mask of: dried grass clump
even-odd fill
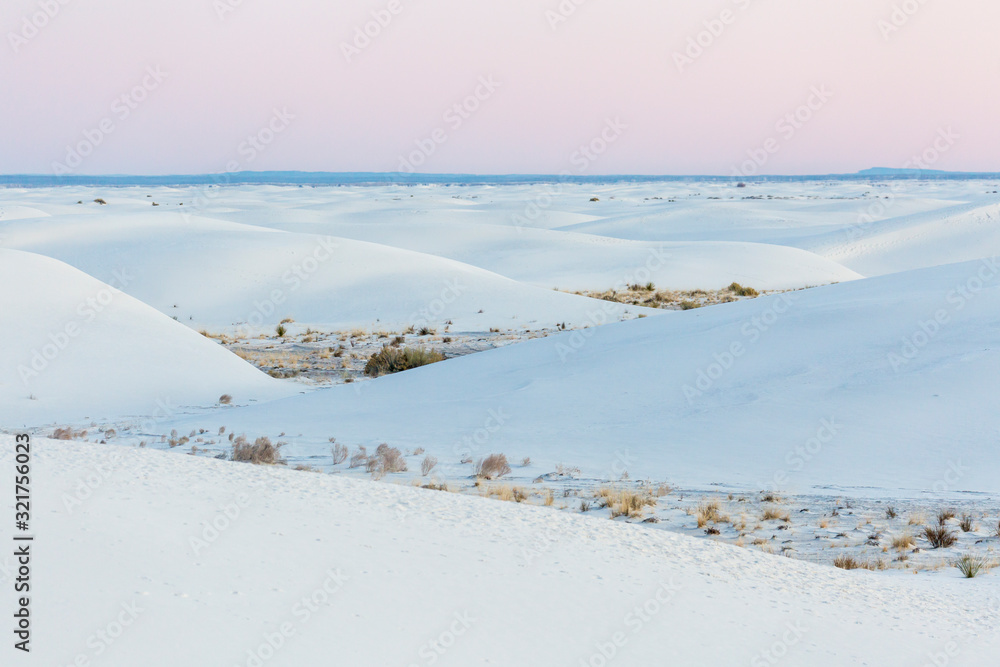
[[[603,487],[597,491],[597,495],[603,502],[604,506],[610,508],[612,519],[621,516],[632,518],[641,517],[646,506],[652,507],[656,505],[656,498],[645,491],[634,491],[627,489],[619,490],[607,487]]]
[[[715,500],[702,502],[695,511],[695,515],[698,527],[703,528],[709,523],[721,522],[727,520],[720,512],[720,506],[719,502]]]
[[[258,465],[270,465],[283,464],[284,460],[280,457],[279,450],[282,444],[275,445],[266,437],[258,437],[251,445],[243,434],[234,439],[230,456],[230,460],[238,462],[247,462]]]
[[[926,527],[924,533],[926,538],[934,549],[943,548],[948,548],[955,545],[958,540],[957,536],[950,532],[947,527],[943,526],[937,527]]]
[[[431,471],[436,466],[438,462],[436,458],[432,456],[428,455],[422,460],[421,466],[421,472],[423,476],[427,476]]]
[[[846,570],[865,569],[873,571],[887,570],[888,566],[884,559],[862,560],[850,555],[842,555],[835,558],[834,563],[835,567]]]
[[[939,526],[945,526],[948,521],[955,518],[955,512],[951,510],[946,510],[939,513],[937,518]]]
[[[769,506],[764,508],[761,516],[761,520],[766,521],[775,520],[779,520],[787,523],[790,522],[790,516],[788,512],[776,507]]]
[[[475,465],[473,475],[478,478],[494,479],[511,473],[511,468],[505,455],[501,454],[491,454],[484,459],[478,460]]]
[[[366,465],[368,458],[369,458],[365,447],[359,445],[357,451],[351,457],[349,464],[349,468],[357,468]]]
[[[726,289],[736,295],[743,297],[754,297],[759,296],[759,292],[755,289],[751,287],[745,287],[736,282],[732,282]]]
[[[348,449],[346,446],[335,442],[331,450],[334,465],[338,465],[344,462],[348,456]]]
[[[365,366],[364,373],[372,378],[403,371],[438,362],[443,361],[444,357],[441,353],[434,351],[407,347],[402,349],[387,346],[371,356]]]
[[[973,522],[973,517],[968,514],[963,514],[959,524],[960,527],[963,532],[972,532],[974,527]]]
[[[899,550],[903,550],[915,547],[916,545],[916,540],[914,536],[909,534],[905,534],[892,538],[892,548]]]
[[[382,474],[404,472],[408,470],[407,465],[401,451],[397,448],[391,447],[386,443],[383,443],[378,446],[374,457],[377,470]],[[370,469],[369,472],[374,472]]]
[[[51,437],[56,440],[71,440],[84,437],[88,434],[86,430],[75,431],[70,427],[63,428],[56,428]]]
[[[219,403],[223,405],[227,405],[231,404],[232,400],[232,396],[228,394],[223,394],[219,399]]]

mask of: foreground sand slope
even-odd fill
[[[637,526],[564,514],[557,510],[160,452],[75,443],[35,441],[34,652],[21,663],[33,665],[69,665],[81,655],[95,665],[371,665],[566,665],[595,664],[767,665],[779,655],[784,664],[841,667],[848,665],[922,665],[955,642],[959,655],[948,664],[981,665],[997,648],[997,578],[990,576],[972,581],[840,571]],[[3,466],[11,464],[13,438],[0,435]],[[0,562],[10,577],[10,556]]]

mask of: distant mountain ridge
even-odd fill
[[[928,178],[937,179],[969,179],[1000,178],[1000,172],[949,172],[933,170],[883,168],[877,167],[850,174],[802,175],[762,175],[740,178],[718,175],[571,175],[541,174],[482,175],[470,174],[426,174],[391,172],[354,172],[250,171],[209,174],[175,175],[146,175],[22,174],[0,175],[0,186],[13,187],[89,186],[125,187],[134,186],[175,186],[282,185],[319,186],[354,185],[418,185],[431,184],[454,185],[487,185],[557,183],[589,184],[623,182],[681,182],[685,181],[736,182],[792,182],[796,181]]]

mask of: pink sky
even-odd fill
[[[995,34],[1000,8],[995,0],[622,0],[564,0],[576,11],[552,27],[560,0],[378,0],[361,2],[233,0],[101,0],[9,0],[0,11],[0,116],[2,120],[1,173],[52,173],[55,163],[67,164],[67,146],[83,146],[76,173],[215,173],[234,167],[257,170],[393,171],[423,143],[419,171],[477,173],[730,174],[753,153],[763,158],[760,173],[847,173],[873,166],[899,167],[932,145],[942,127],[959,136],[930,167],[954,170],[1000,170],[1000,61]],[[375,11],[392,20],[348,61],[342,49]],[[729,25],[713,24],[718,36],[703,34],[704,52],[680,69],[674,56],[724,13]],[[777,124],[809,100],[813,86],[833,93],[826,102],[816,98],[805,122]],[[481,76],[501,84],[492,92],[482,86],[473,112],[447,112],[475,92]],[[904,5],[913,12],[888,36],[878,26]],[[628,126],[609,143],[598,140],[609,118]],[[26,30],[24,22],[47,7],[52,15],[39,30]],[[579,147],[592,142],[602,153],[580,160]],[[151,67],[167,74],[159,83],[144,74]],[[120,101],[145,79],[149,88]],[[273,120],[276,108],[295,117]],[[259,150],[246,141],[257,135]]]

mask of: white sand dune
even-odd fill
[[[0,313],[3,319],[0,338],[0,421],[5,428],[129,415],[169,418],[178,407],[213,406],[222,394],[231,393],[238,404],[253,399],[271,399],[296,393],[295,389],[270,378],[220,346],[113,287],[56,260],[29,253],[0,248]]]
[[[812,240],[809,245],[819,254],[869,275],[882,275],[917,268],[966,261],[1000,254],[1000,203],[961,204],[943,210],[872,221],[866,220],[847,229]]]
[[[689,485],[719,482],[802,491],[831,486],[858,493],[945,491],[999,492],[997,435],[1000,427],[993,387],[1000,372],[997,332],[1000,325],[1000,269],[995,262],[970,262],[888,276],[569,333],[454,360],[354,386],[341,386],[282,401],[227,412],[225,425],[252,433],[302,432],[305,442],[325,443],[332,434],[346,442],[421,447],[445,460],[497,451],[550,464],[580,465],[586,473],[602,480],[623,457],[633,478],[667,479]],[[218,419],[183,420],[181,427],[219,427]]]
[[[105,215],[55,217],[3,226],[6,246],[53,256],[105,281],[120,273],[129,277],[122,290],[193,327],[270,329],[287,316],[301,323],[342,328],[358,327],[398,331],[412,324],[441,326],[450,320],[456,330],[543,328],[562,323],[584,326],[595,323],[596,311],[611,319],[661,312],[610,304],[524,284],[457,261],[371,243],[320,235],[293,233],[173,212],[127,212]]]
[[[998,647],[997,578],[922,577],[843,571],[638,526],[591,519],[550,509],[312,474],[104,445],[35,441],[35,515],[36,631],[31,665],[101,664],[158,666],[197,665],[581,665],[768,665],[776,663],[812,666],[935,664],[936,656],[951,656],[949,664],[990,665]],[[11,465],[13,438],[0,435],[0,462]],[[12,577],[13,557],[0,556],[3,580]]]

